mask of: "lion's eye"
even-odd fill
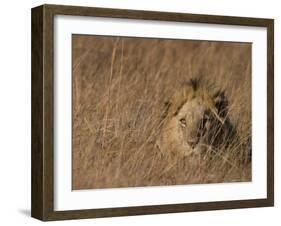
[[[182,126],[185,127],[186,127],[187,123],[186,124],[186,119],[183,118],[179,120]]]

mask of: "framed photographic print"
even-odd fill
[[[189,14],[51,5],[44,5],[32,9],[32,216],[45,221],[52,220],[75,219],[210,210],[274,206],[274,20],[268,19]]]

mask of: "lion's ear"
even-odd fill
[[[224,92],[220,91],[221,92],[216,92],[214,96],[214,103],[217,110],[219,116],[222,117],[226,117],[226,116],[228,112],[228,101],[226,97]]]

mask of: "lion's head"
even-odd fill
[[[204,146],[216,146],[224,140],[232,136],[230,132],[233,128],[227,116],[228,108],[228,102],[223,91],[219,90],[212,86],[205,84],[199,80],[194,80],[192,79],[178,90],[174,94],[165,104],[166,106],[166,111],[164,119],[164,123],[160,137],[157,143],[158,147],[162,150],[168,150],[174,152],[179,152],[185,155],[188,155],[192,153],[200,153],[204,148]]]

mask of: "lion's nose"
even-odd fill
[[[189,139],[187,142],[191,148],[193,148],[198,144],[199,140],[199,138],[195,138],[193,139]]]

